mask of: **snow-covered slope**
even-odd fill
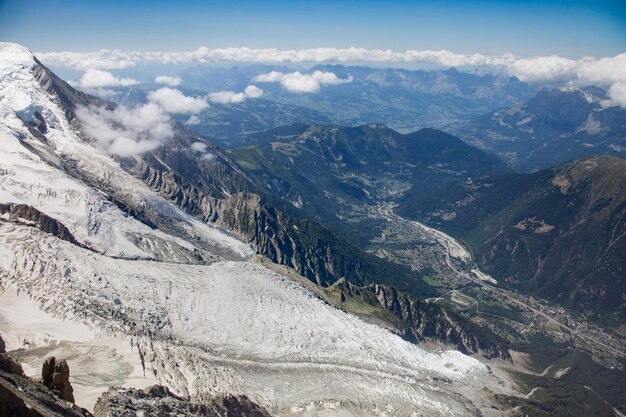
[[[0,297],[0,330],[10,349],[25,348],[21,356],[32,373],[50,351],[69,358],[78,403],[91,408],[98,389],[105,390],[108,385],[145,386],[155,379],[183,395],[200,395],[217,391],[246,394],[278,415],[473,415],[484,400],[483,388],[506,392],[505,384],[478,361],[454,351],[430,353],[382,329],[326,305],[298,284],[246,259],[251,248],[232,237],[184,213],[121,169],[117,161],[86,142],[58,105],[57,98],[43,90],[32,73],[37,64],[25,47],[0,43],[0,203],[28,204],[65,225],[80,244],[76,245],[39,230],[27,221],[0,219],[0,284],[5,291]],[[152,228],[124,212],[115,201],[120,198],[167,222],[167,229]],[[45,130],[35,127],[45,121]]]
[[[83,141],[70,125],[54,98],[44,92],[32,73],[36,62],[26,49],[14,44],[1,44],[0,49],[0,139],[0,164],[2,171],[0,178],[0,189],[6,199],[31,205],[48,215],[61,221],[83,243],[97,251],[113,256],[155,258],[173,261],[187,261],[195,257],[188,253],[198,249],[188,243],[154,230],[123,213],[101,190],[90,187],[82,181],[69,175],[66,166],[86,177],[94,177],[136,206],[144,206],[170,220],[193,239],[205,240],[221,247],[216,252],[225,252],[233,256],[245,256],[251,251],[247,246],[190,217],[150,190],[142,183],[121,169],[118,163]],[[44,119],[46,127],[45,141],[34,136],[24,122],[35,122],[38,116]]]

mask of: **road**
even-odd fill
[[[417,221],[406,219],[398,215],[393,211],[394,207],[394,203],[387,203],[377,208],[378,212],[384,217],[391,220],[410,223],[416,226],[425,233],[429,235],[445,248],[445,264],[456,273],[465,278],[482,286],[488,287],[491,291],[521,307],[531,311],[547,320],[549,322],[555,324],[573,334],[592,343],[607,349],[621,357],[626,356],[623,351],[610,346],[599,340],[588,335],[583,334],[561,322],[540,308],[542,306],[532,305],[527,303],[510,294],[510,291],[501,289],[494,285],[497,281],[485,273],[481,271],[473,261],[471,253],[459,242],[452,237],[441,231],[425,225]],[[469,271],[477,271],[474,273],[460,269],[451,258],[459,259],[462,263],[466,264]],[[484,276],[481,280],[480,276]]]

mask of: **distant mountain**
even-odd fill
[[[303,123],[315,123],[326,124],[331,123],[331,118],[324,114],[308,108],[280,103],[262,98],[259,98],[238,103],[211,103],[209,108],[196,115],[197,123],[187,126],[192,130],[209,138],[222,147],[241,146],[246,144],[246,137],[251,134],[273,129],[279,126],[291,125]],[[132,106],[147,102],[147,94],[157,86],[143,85],[119,88],[115,90],[117,94],[107,98],[110,102]],[[184,94],[192,96],[206,96],[206,91],[186,88],[179,88]],[[184,123],[188,120],[190,116],[177,116],[178,120]]]
[[[426,187],[448,178],[481,176],[508,170],[500,161],[448,134],[434,129],[424,129],[408,134],[402,134],[381,124],[372,124],[356,127],[345,127],[318,125],[299,125],[279,128],[251,136],[246,140],[256,145],[231,150],[230,154],[260,189],[285,200],[324,221],[332,223],[338,218],[351,217],[363,209],[364,204],[376,204],[413,187]]]
[[[626,308],[626,159],[612,156],[604,156],[584,159],[531,174],[507,175],[481,181],[464,181],[450,182],[426,191],[409,192],[398,209],[400,213],[425,221],[463,239],[470,247],[479,266],[506,285],[555,301],[579,311],[604,315],[619,314],[611,318],[623,321]]]
[[[283,126],[298,124],[335,124],[345,126],[357,126],[374,122],[382,123],[402,132],[409,132],[425,127],[439,127],[468,120],[499,108],[522,102],[533,96],[536,90],[515,78],[474,74],[455,70],[437,71],[390,69],[336,65],[322,65],[299,71],[307,73],[317,70],[332,72],[344,79],[351,77],[353,82],[336,85],[325,85],[319,92],[310,94],[289,92],[277,83],[256,83],[252,80],[258,75],[272,71],[292,72],[297,69],[282,66],[253,65],[228,68],[216,68],[201,66],[188,69],[180,74],[185,83],[177,88],[188,95],[201,96],[218,91],[242,91],[250,84],[256,84],[264,90],[263,97],[234,104],[211,103],[211,107],[197,115],[199,122],[189,127],[227,147],[243,146],[247,135]],[[160,86],[148,83],[135,86],[109,88],[116,93],[103,98],[119,104],[133,105],[146,102],[147,93]]]
[[[320,65],[300,72],[307,73],[317,70],[333,72],[340,78],[352,77],[353,82],[336,85],[326,85],[319,92],[311,94],[295,93],[284,90],[278,83],[258,83],[259,87],[263,88],[265,99],[300,109],[304,108],[322,114],[335,124],[346,126],[356,126],[374,122],[384,123],[394,129],[404,132],[409,132],[425,127],[439,127],[455,121],[467,120],[493,110],[522,102],[535,95],[536,89],[514,78],[467,73],[455,70],[437,71],[390,69],[336,65]],[[294,72],[293,68],[262,65],[245,66],[231,69],[200,67],[190,69],[180,75],[185,81],[185,87],[206,91],[232,90],[241,92],[255,76],[275,70],[283,72]],[[270,114],[258,112],[259,117],[267,117],[260,125],[269,126],[275,121]],[[202,130],[208,132],[212,126],[219,126],[219,120],[209,118]],[[299,120],[304,123],[320,123],[317,119]],[[228,123],[228,119],[221,118],[221,123]],[[234,134],[239,133],[235,125]]]
[[[611,104],[604,90],[594,87],[577,88],[571,87],[550,89],[544,88],[534,97],[525,103],[494,111],[469,122],[452,125],[449,130],[468,142],[482,149],[493,152],[505,160],[513,168],[526,171],[533,171],[590,155],[612,154],[626,156],[626,110]]]
[[[229,104],[211,104],[211,108],[198,115],[199,123],[189,127],[193,130],[210,138],[217,143],[225,147],[233,147],[245,145],[248,135],[255,133],[273,129],[279,126],[292,125],[302,123],[314,123],[327,124],[331,122],[331,118],[323,113],[303,107],[284,104],[260,98],[239,103]]]

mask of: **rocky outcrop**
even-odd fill
[[[94,412],[96,417],[133,417],[140,415],[148,417],[155,416],[164,417],[177,416],[230,417],[271,417],[267,411],[244,396],[234,396],[230,395],[213,397],[205,401],[198,402],[194,400],[180,397],[169,391],[167,387],[156,385],[142,390],[112,387],[100,397],[95,406]]]
[[[474,324],[440,304],[427,301],[385,285],[374,284],[366,286],[356,286],[342,279],[332,288],[340,292],[340,299],[342,303],[351,298],[356,298],[371,305],[378,305],[390,312],[399,320],[400,327],[397,323],[393,324],[400,336],[410,341],[415,342],[431,339],[452,345],[458,350],[467,354],[477,353],[487,358],[495,358],[510,359],[507,341],[487,329]]]
[[[77,244],[76,240],[70,231],[59,221],[41,212],[35,208],[26,204],[8,203],[6,204],[0,203],[0,219],[27,224],[36,227],[45,232],[72,243]]]
[[[92,417],[89,412],[56,396],[48,387],[25,376],[20,364],[12,359],[6,354],[0,352],[0,416],[21,417]]]
[[[58,360],[54,357],[49,357],[44,363],[42,367],[42,378],[41,383],[50,389],[55,395],[64,400],[74,403],[73,389],[69,381],[70,375],[69,367],[66,360]]]
[[[426,284],[422,287],[407,268],[387,261],[365,252],[336,235],[329,229],[312,220],[302,217],[285,206],[285,211],[275,208],[280,204],[271,204],[259,195],[247,193],[237,193],[226,199],[213,202],[205,207],[205,219],[237,232],[254,246],[258,252],[276,263],[294,268],[301,275],[322,286],[329,286],[343,278],[360,285],[379,282],[404,288],[411,288],[417,294],[430,294]]]
[[[387,286],[381,285],[371,285],[366,288],[375,295],[381,305],[398,317],[410,327],[408,337],[418,340],[429,338],[437,339],[455,346],[457,350],[466,353],[479,353],[488,358],[499,357],[505,359],[509,358],[508,348],[505,340],[485,329],[475,325],[441,305],[425,301]]]

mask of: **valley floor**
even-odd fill
[[[473,262],[471,255],[462,244],[447,234],[416,221],[405,219],[395,213],[393,204],[389,203],[374,208],[369,213],[372,218],[386,220],[386,225],[382,229],[382,237],[373,240],[370,250],[382,256],[411,265],[416,271],[422,269],[426,261],[430,265],[440,265],[426,279],[438,288],[441,295],[430,300],[451,306],[475,322],[487,327],[511,342],[511,346],[526,346],[532,354],[510,350],[512,361],[488,361],[491,367],[513,372],[518,381],[525,380],[524,375],[534,375],[559,380],[571,370],[568,360],[563,359],[577,351],[586,352],[595,362],[589,362],[590,369],[595,369],[600,376],[600,368],[611,370],[623,369],[626,357],[626,340],[588,321],[584,316],[575,314],[539,298],[523,294],[498,285],[496,280],[479,270]],[[530,400],[544,401],[548,398],[542,388],[530,385],[526,389],[525,399]],[[617,394],[611,406],[617,416],[622,414],[614,405],[624,406]],[[402,242],[400,249],[389,243],[385,236],[393,236],[395,242]],[[610,404],[601,392],[596,392],[602,403]],[[576,381],[586,372],[579,369],[580,374],[571,378]],[[581,412],[573,408],[571,412]],[[578,363],[578,368],[585,368]]]

